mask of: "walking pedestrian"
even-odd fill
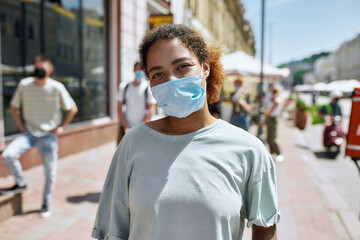
[[[244,226],[244,218],[248,219],[247,227],[253,227],[253,239],[275,239],[275,225],[279,220],[279,211],[277,207],[275,168],[270,156],[261,142],[249,133],[222,120],[214,118],[209,112],[207,104],[218,101],[224,77],[220,60],[221,52],[217,47],[208,47],[200,34],[185,25],[163,25],[146,34],[141,44],[139,52],[155,98],[167,115],[165,118],[137,125],[126,134],[115,154],[108,173],[101,196],[92,236],[99,239],[126,239],[130,240],[161,239],[178,240],[241,239]]]
[[[49,217],[51,213],[49,207],[52,194],[54,189],[57,172],[58,148],[58,135],[62,133],[67,125],[71,122],[78,110],[75,103],[66,89],[61,83],[50,78],[54,68],[50,58],[44,55],[40,55],[35,58],[34,65],[35,69],[33,77],[26,78],[20,81],[17,87],[14,95],[10,103],[10,109],[13,117],[18,128],[22,134],[10,143],[3,153],[2,157],[8,168],[12,176],[15,178],[16,184],[10,188],[2,189],[1,194],[14,194],[26,190],[26,183],[23,177],[21,165],[18,159],[25,152],[34,147],[38,148],[40,152],[45,170],[45,184],[43,196],[43,204],[40,213],[41,217]],[[63,122],[61,110],[67,111]],[[24,118],[25,124],[22,123],[21,115]]]
[[[249,112],[250,114],[252,108],[250,104],[250,96],[245,91],[244,83],[242,79],[241,78],[237,78],[234,82],[235,90],[231,95],[232,99],[233,109],[230,122],[234,125],[248,131],[248,130],[250,126],[250,121]]]
[[[343,94],[342,91],[338,90],[333,90],[330,94],[331,100],[330,105],[331,109],[331,113],[328,114],[331,114],[333,116],[338,116],[342,117],[342,113],[340,104],[339,103],[340,98],[344,95]]]
[[[319,93],[319,92],[314,90],[314,91],[311,92],[312,100],[312,105],[315,105],[316,104]]]
[[[127,131],[131,128],[140,123],[149,121],[151,117],[155,110],[155,104],[156,102],[152,95],[149,84],[145,79],[145,75],[142,63],[138,61],[134,65],[134,69],[135,79],[131,82],[125,85],[120,86],[117,98],[118,102],[118,111],[120,126],[117,141],[118,145]],[[126,106],[125,110],[123,110],[123,106]]]
[[[266,112],[264,121],[258,125],[263,126],[265,122],[266,123],[267,131],[267,142],[268,142],[271,154],[272,154],[276,155],[274,157],[275,161],[280,162],[284,161],[284,157],[281,153],[281,149],[278,140],[278,133],[277,135],[278,127],[278,118],[281,114],[283,105],[281,100],[280,98],[281,90],[280,86],[276,85],[274,85],[271,89],[271,94],[272,92],[271,99],[267,112]]]

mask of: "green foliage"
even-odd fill
[[[295,76],[294,74],[294,77],[293,86],[300,85],[304,84],[303,83],[303,77],[301,76]]]
[[[281,68],[286,68],[288,65],[288,63],[283,63],[285,64],[282,64],[276,67]]]
[[[325,105],[313,105],[308,108],[311,116],[312,118],[312,123],[313,125],[317,124],[321,124],[325,122],[324,117],[319,114],[319,112],[320,108],[324,106]]]
[[[317,59],[322,57],[330,55],[329,54],[329,52],[320,52],[322,53],[315,54],[308,58],[304,58],[303,61],[304,62],[310,63],[313,64]]]
[[[314,70],[310,69],[308,70],[299,70],[295,72],[294,71],[293,78],[294,79],[293,86],[304,84],[303,83],[303,76],[307,73],[312,71]]]
[[[281,68],[289,67],[287,66],[289,65],[304,62],[313,64],[317,59],[321,57],[327,56],[331,53],[329,52],[320,52],[322,53],[314,54],[311,56],[300,60],[296,60],[281,64],[276,67]]]
[[[325,122],[324,115],[325,114],[331,114],[332,110],[331,105],[329,104],[315,104],[317,105],[310,106],[308,109],[312,118],[312,123],[313,125],[318,124],[322,124]]]
[[[296,108],[300,110],[304,110],[302,111],[308,110],[309,107],[307,105],[304,101],[299,98],[297,99],[295,105],[296,103]]]

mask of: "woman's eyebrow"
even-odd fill
[[[187,60],[193,60],[192,58],[186,57],[181,57],[183,58],[179,58],[171,62],[171,65],[174,65],[182,61]],[[149,74],[151,71],[158,70],[159,70],[163,68],[162,66],[155,66],[151,68],[148,72]]]
[[[171,65],[174,65],[182,61],[187,60],[192,60],[192,58],[186,57],[181,57],[183,58],[179,58],[171,62]]]
[[[163,68],[164,67],[159,66],[155,66],[151,68],[148,72],[149,74],[151,71],[158,70],[159,70]]]

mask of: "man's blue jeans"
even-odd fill
[[[22,169],[21,165],[19,161],[19,157],[24,153],[34,147],[38,148],[40,152],[45,171],[45,184],[43,200],[43,204],[49,204],[54,187],[57,173],[58,147],[57,135],[50,133],[48,135],[41,137],[36,137],[27,132],[13,140],[3,153],[2,156],[11,174],[19,186],[26,184],[23,178]]]

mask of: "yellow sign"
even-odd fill
[[[74,18],[75,20],[75,14],[72,12],[68,10],[67,10],[59,5],[60,4],[56,2],[53,6],[55,11],[64,16],[69,18],[73,20]]]
[[[95,19],[89,17],[85,17],[87,18],[85,19],[87,24],[90,25],[98,27],[104,27],[104,21]]]
[[[171,14],[167,15],[163,15],[149,16],[148,21],[150,30],[158,27],[165,24],[172,24],[173,22],[173,15]]]

